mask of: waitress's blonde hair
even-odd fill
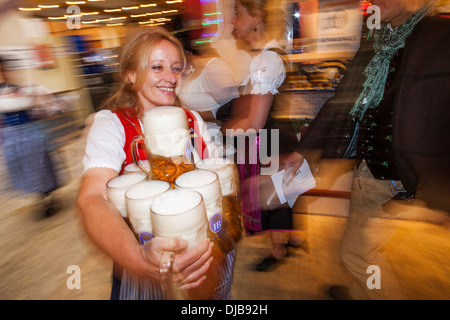
[[[132,107],[135,107],[138,115],[142,114],[143,110],[137,94],[143,85],[147,76],[149,58],[151,54],[161,41],[166,40],[175,45],[179,51],[183,68],[186,63],[186,59],[183,48],[179,40],[170,34],[166,29],[158,27],[147,27],[130,34],[126,39],[120,55],[119,66],[119,71],[120,81],[119,86],[115,93],[104,103],[104,108],[114,110]],[[132,81],[130,74],[135,74]]]
[[[282,39],[285,32],[286,24],[284,12],[282,9],[282,1],[278,0],[237,0],[247,11],[250,16],[254,17],[258,16],[262,17],[262,21],[264,25],[264,29],[269,38],[273,38],[278,40]]]

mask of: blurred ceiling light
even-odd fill
[[[38,5],[39,8],[44,9],[55,8],[59,8],[59,5],[55,4],[57,5]]]
[[[63,20],[68,18],[65,16],[60,16],[58,17],[48,17],[49,20]]]
[[[20,7],[19,10],[22,11],[40,11],[41,9],[42,8],[36,7],[30,8],[26,8]]]
[[[98,12],[81,12],[82,17],[83,16],[93,15],[97,15],[100,13]]]
[[[90,21],[82,21],[82,24],[91,24],[98,23],[98,21],[96,20],[92,20]]]
[[[159,15],[163,13],[161,12],[153,12],[149,13],[147,13],[145,14],[149,16],[154,15]]]
[[[167,18],[166,18],[159,18],[155,19],[152,19],[149,21],[156,22],[171,21],[171,19]]]
[[[179,11],[177,10],[169,10],[165,11],[163,11],[161,12],[165,14],[170,13],[174,13]]]
[[[165,23],[161,22],[163,23],[148,24],[143,26],[147,27],[151,27],[156,26],[165,25]]]
[[[135,18],[141,17],[145,17],[148,15],[144,14],[138,14],[134,15],[130,15],[130,17]]]
[[[148,7],[153,7],[158,5],[156,4],[142,4],[139,6],[143,8]]]
[[[129,7],[122,7],[122,10],[135,10],[140,8],[137,6],[131,6]]]
[[[105,9],[104,12],[109,12],[107,13],[114,12],[119,12],[123,9],[118,8],[116,9]]]
[[[182,3],[182,0],[175,0],[171,1],[166,1],[167,4],[180,3]]]
[[[107,26],[111,27],[116,26],[120,26],[124,24],[122,23],[117,23],[113,24],[107,24]]]
[[[66,1],[66,4],[73,5],[84,4],[87,2],[85,1]]]

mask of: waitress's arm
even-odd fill
[[[102,168],[93,168],[86,171],[83,177],[77,201],[77,206],[80,212],[82,222],[89,236],[96,245],[111,257],[118,264],[129,271],[139,276],[159,281],[160,274],[159,267],[162,252],[167,251],[181,252],[188,244],[183,239],[169,238],[155,238],[141,246],[136,239],[133,233],[125,222],[118,209],[108,201],[106,193],[106,183],[111,179],[117,176],[118,172],[112,169]],[[174,264],[178,271],[176,275],[178,281],[183,283],[183,289],[189,289],[199,285],[205,280],[205,274],[211,263],[212,247],[208,238],[192,249],[177,255]]]
[[[108,200],[106,192],[106,183],[111,179],[118,176],[118,172],[112,169],[104,168],[92,168],[87,170],[83,177],[77,201],[77,205],[79,210],[82,222],[86,230],[88,235],[96,245],[112,258],[115,262],[133,272],[141,275],[145,273],[146,266],[141,247],[121,215],[120,211],[111,203]]]
[[[224,135],[227,129],[232,129],[234,130],[241,129],[245,132],[249,129],[253,129],[257,131],[264,128],[271,109],[274,97],[272,94],[256,94],[252,95],[243,96],[233,101],[231,119],[223,123],[221,130]]]

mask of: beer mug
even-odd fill
[[[234,242],[238,242],[242,237],[243,226],[242,225],[242,212],[240,200],[240,192],[239,177],[236,166],[232,160],[228,159],[211,157],[199,161],[194,165],[198,168],[215,172],[218,176],[222,194],[222,199],[223,217],[227,225],[227,232]]]
[[[188,244],[186,250],[189,250],[197,246],[201,241],[207,237],[207,219],[206,210],[203,199],[200,193],[190,190],[173,190],[173,189],[156,196],[152,203],[150,209],[153,231],[155,237],[184,238]],[[160,279],[161,285],[166,294],[168,299],[188,299],[189,295],[178,287],[175,283],[172,276],[172,267],[176,252],[166,251],[162,253],[160,264]]]
[[[153,227],[153,233],[155,237],[175,237],[185,239],[188,243],[187,250],[193,248],[200,243],[203,239],[207,237],[207,217],[205,205],[201,194],[192,190],[170,190],[155,197],[150,207],[152,225]]]
[[[113,178],[107,182],[107,188],[106,192],[109,201],[115,205],[119,210],[123,218],[128,218],[126,207],[125,194],[127,190],[139,182],[144,181],[148,176],[144,173],[140,173],[136,172],[131,174],[121,175]]]
[[[150,208],[151,204],[156,196],[171,189],[170,183],[166,181],[154,180],[146,180],[138,183],[127,190],[125,194],[126,203],[126,207],[130,223],[133,230],[138,237],[141,244],[143,244],[153,237],[153,230],[151,221]]]
[[[218,175],[211,171],[198,169],[180,175],[175,181],[175,189],[193,190],[198,192],[203,196],[207,214],[209,227],[208,232],[209,236],[225,254],[232,250],[234,247],[233,241],[227,237],[226,231],[227,227],[226,223],[223,218],[222,198],[222,194]]]
[[[165,180],[173,184],[176,178],[183,173],[194,169],[193,161],[191,151],[191,139],[190,130],[186,114],[184,110],[178,107],[170,106],[154,108],[145,112],[143,118],[144,136],[137,136],[132,142],[131,146],[133,159],[137,166],[148,174],[151,179],[156,180]],[[150,163],[150,170],[145,168],[139,156],[138,147],[141,142],[144,142],[147,157]]]
[[[149,172],[150,168],[150,165],[148,160],[144,160],[142,161],[141,162],[141,166],[142,166],[144,170],[141,170],[137,164],[133,162],[125,166],[123,170],[123,174],[127,174],[137,172],[142,172],[146,173]]]

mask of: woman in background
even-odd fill
[[[229,155],[234,153],[234,148],[230,145],[227,146],[223,144],[223,137],[220,131],[221,121],[217,119],[217,113],[220,108],[227,104],[232,100],[239,97],[239,93],[233,79],[233,73],[229,66],[222,60],[216,50],[210,44],[201,44],[193,46],[188,42],[185,46],[189,53],[188,58],[188,65],[186,69],[183,86],[181,88],[179,95],[183,107],[198,112],[206,122],[209,132],[222,155]]]
[[[248,44],[252,57],[249,74],[240,86],[241,97],[233,101],[231,119],[223,124],[221,129],[223,134],[227,134],[227,130],[235,131],[241,128],[245,133],[253,130],[257,133],[262,129],[269,129],[267,146],[271,145],[270,138],[271,134],[270,129],[277,129],[269,115],[279,88],[284,82],[286,75],[284,61],[280,54],[283,50],[278,41],[284,30],[284,15],[279,2],[268,0],[237,0],[235,6],[235,14],[232,20],[235,38],[243,40]],[[250,140],[248,149],[245,153],[237,149],[237,163],[240,170],[242,185],[242,198],[244,225],[248,232],[270,231],[272,246],[270,254],[255,266],[258,271],[268,271],[287,254],[286,245],[299,246],[303,240],[293,234],[292,209],[286,206],[273,210],[263,210],[260,205],[267,199],[261,199],[259,187],[259,177],[261,170],[261,163],[259,163],[259,149],[261,136],[252,136]],[[290,153],[290,148],[297,142],[295,133],[288,128],[280,128],[280,156]],[[244,159],[248,153],[258,158]]]

